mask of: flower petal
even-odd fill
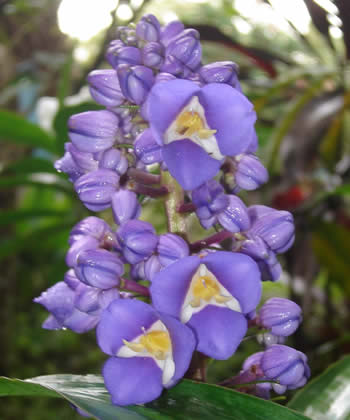
[[[123,358],[113,357],[108,359],[104,365],[102,373],[104,378],[105,384],[107,389],[111,395],[112,402],[117,405],[143,404],[151,401],[159,397],[163,389],[162,382],[162,372],[155,362],[152,358],[144,358],[136,357],[127,359]]]
[[[197,313],[195,313],[187,324],[194,330],[198,340],[197,350],[209,356],[218,360],[225,360],[233,355],[244,336],[247,330],[247,322],[244,316],[239,313],[226,308],[218,307],[213,305],[209,305]]]
[[[182,139],[184,140],[174,141],[163,147],[163,158],[171,174],[185,190],[193,190],[215,176],[219,170],[222,162],[209,156],[202,148],[188,139]]]

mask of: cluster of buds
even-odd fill
[[[68,328],[80,334],[96,328],[97,342],[103,352],[110,356],[103,368],[104,380],[113,402],[118,405],[145,403],[157,398],[164,388],[172,387],[187,373],[195,350],[213,359],[226,360],[234,354],[252,324],[266,330],[260,341],[269,348],[265,351],[252,356],[245,363],[238,381],[255,371],[256,379],[276,380],[276,385],[258,385],[255,394],[266,397],[272,389],[279,393],[303,385],[309,375],[305,356],[291,348],[278,344],[295,331],[301,320],[300,307],[285,299],[271,299],[256,313],[261,297],[262,281],[276,281],[282,272],[276,255],[289,249],[294,239],[293,217],[290,213],[259,205],[247,207],[236,194],[241,190],[254,190],[267,181],[268,173],[255,154],[258,144],[254,126],[256,118],[253,106],[243,94],[237,76],[237,65],[231,62],[201,63],[201,46],[198,32],[175,21],[163,27],[153,15],[146,15],[133,27],[118,28],[119,39],[111,41],[105,56],[112,69],[92,71],[88,78],[92,98],[106,109],[82,113],[71,117],[68,123],[70,142],[66,144],[65,155],[56,162],[56,168],[69,176],[82,203],[93,213],[111,208],[116,227],[108,225],[102,218],[91,216],[78,223],[71,231],[66,261],[69,268],[64,279],[36,298],[51,314],[42,326],[48,329]],[[160,197],[164,203],[169,229],[159,235],[151,223],[140,219],[143,201]],[[214,227],[218,232],[191,243],[188,216],[191,212],[196,214],[204,231]]]

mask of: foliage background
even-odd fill
[[[171,0],[134,1],[130,4],[135,18],[148,11],[165,20],[177,16],[188,25],[200,31],[204,49],[204,62],[230,60],[238,62],[244,91],[255,104],[259,117],[257,126],[260,142],[260,155],[270,171],[270,181],[263,189],[243,196],[248,204],[261,203],[292,211],[296,221],[297,237],[295,245],[286,255],[283,262],[285,272],[280,283],[264,285],[264,299],[271,295],[289,296],[304,308],[304,324],[287,343],[307,353],[314,376],[350,350],[349,314],[350,292],[350,217],[349,213],[350,141],[350,8],[346,0],[329,1],[337,8],[326,10],[315,1],[305,0],[306,9],[300,11],[299,20],[308,12],[310,16],[309,32],[301,32],[297,19],[283,18],[284,25],[261,22],[246,10],[254,4],[246,0],[246,9],[240,8],[242,1],[214,0],[179,1]],[[31,303],[33,298],[62,278],[66,269],[64,261],[69,231],[74,224],[88,213],[78,201],[69,182],[52,168],[53,163],[62,153],[64,143],[67,139],[66,122],[69,115],[96,107],[86,93],[85,78],[89,71],[106,66],[103,54],[106,45],[115,33],[115,25],[126,23],[113,14],[112,24],[84,43],[63,34],[57,24],[58,0],[1,0],[0,5],[0,145],[0,259],[2,268],[0,278],[0,340],[1,346],[0,375],[22,378],[58,373],[99,373],[104,357],[97,347],[93,332],[80,336],[68,331],[51,333],[39,327],[47,315],[42,308]],[[24,415],[29,420],[79,418],[66,403],[49,399],[12,399],[0,400],[1,419],[16,419]],[[259,348],[254,337],[245,341],[231,361],[212,363],[209,368],[209,380],[215,382],[239,369],[242,361]],[[157,211],[156,228],[160,232],[166,228],[160,210],[151,203],[142,215],[146,219]],[[271,11],[277,2],[260,0],[259,4]],[[75,21],[84,20],[86,11],[82,8]],[[119,0],[119,6],[130,2]]]

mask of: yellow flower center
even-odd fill
[[[208,276],[204,275],[206,276],[200,276],[194,281],[192,292],[193,290],[193,295],[195,298],[202,299],[206,301],[208,301],[213,297],[219,294],[220,290],[218,285],[216,281]]]
[[[130,342],[123,340],[124,345],[125,345],[135,352],[141,352],[146,350],[157,359],[164,360],[167,352],[171,351],[171,343],[170,338],[168,332],[164,331],[155,330],[141,336],[138,343]]]
[[[197,134],[199,138],[203,139],[207,139],[211,137],[217,130],[206,129],[203,120],[197,112],[189,111],[184,111],[177,117],[176,122],[176,129],[179,134],[187,136],[191,136]]]

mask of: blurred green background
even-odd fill
[[[89,213],[78,201],[68,180],[54,170],[53,163],[62,153],[67,136],[66,123],[71,114],[97,108],[90,98],[86,84],[86,76],[93,69],[107,67],[104,56],[105,47],[114,36],[116,25],[125,25],[146,13],[154,13],[162,23],[178,19],[200,31],[204,53],[203,62],[230,60],[240,65],[240,78],[244,92],[255,105],[258,115],[259,155],[270,171],[270,182],[258,191],[241,195],[247,204],[259,203],[289,210],[294,214],[297,232],[295,246],[283,257],[284,274],[277,284],[264,283],[264,299],[270,296],[287,296],[300,304],[304,312],[304,323],[288,343],[308,355],[314,376],[350,350],[350,65],[350,6],[348,0],[189,0],[185,1],[169,0],[0,0],[0,233],[1,276],[0,281],[0,375],[23,378],[56,373],[98,373],[104,359],[96,344],[93,332],[80,336],[69,331],[53,332],[40,329],[47,315],[41,307],[32,303],[33,298],[62,278],[66,268],[64,259],[69,231],[74,224]],[[0,400],[0,418],[33,420],[79,418],[67,404],[57,400],[8,398]],[[243,360],[260,347],[253,336],[244,342],[231,361],[211,363],[208,379],[214,382],[238,370]],[[151,213],[158,232],[165,231],[164,219],[158,207],[150,203],[143,213],[145,220]],[[154,211],[159,215],[155,222]]]

